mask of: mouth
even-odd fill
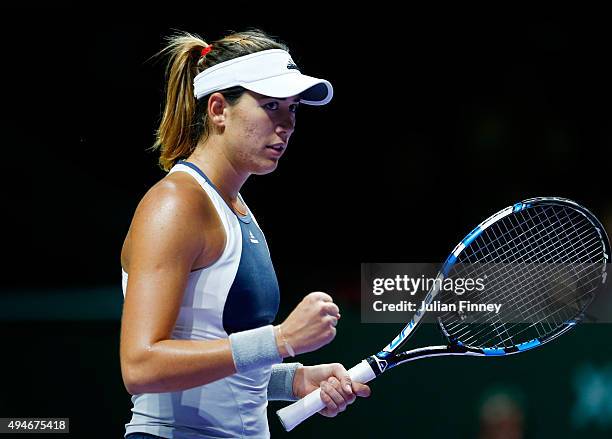
[[[277,143],[279,144],[267,145],[266,148],[272,149],[276,151],[281,152],[285,149],[286,145],[283,143]]]

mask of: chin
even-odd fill
[[[259,166],[256,170],[252,172],[255,175],[264,175],[268,174],[272,172],[276,169],[278,165],[278,161],[271,161],[273,162],[268,162],[267,164]]]

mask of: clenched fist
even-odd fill
[[[333,340],[336,334],[336,326],[340,316],[339,309],[328,294],[321,292],[312,292],[303,299],[280,326],[280,331],[277,331],[277,344],[282,357],[290,356],[285,348],[283,338],[290,344],[296,354],[313,351],[327,344]]]

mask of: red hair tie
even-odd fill
[[[201,52],[201,57],[205,57],[212,49],[213,47],[212,45],[208,45],[208,46],[202,49]]]

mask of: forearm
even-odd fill
[[[139,355],[137,360],[122,361],[122,368],[127,391],[132,394],[168,392],[183,390],[206,384],[239,372],[246,372],[252,369],[282,362],[277,346],[274,332],[270,326],[255,329],[232,334],[229,339],[211,340],[162,340],[154,344]]]
[[[131,394],[169,392],[182,390],[206,384],[233,374],[236,372],[229,339],[222,339],[218,340],[163,340],[154,344],[140,355],[138,359],[131,362],[124,367],[124,379],[127,390]]]

